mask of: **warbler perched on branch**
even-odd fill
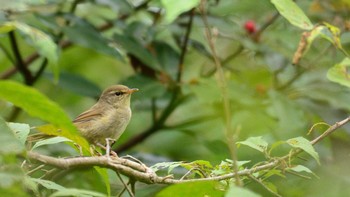
[[[90,144],[99,146],[107,150],[107,154],[109,155],[110,141],[115,141],[119,139],[119,138],[125,130],[129,122],[131,117],[131,113],[130,104],[131,94],[139,90],[136,88],[129,88],[123,85],[114,85],[104,90],[96,104],[86,111],[77,116],[73,121],[74,125],[75,125],[82,135]],[[36,136],[32,136],[30,141],[36,141],[32,139],[40,139],[45,138],[41,133]]]

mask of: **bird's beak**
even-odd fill
[[[140,90],[137,88],[130,88],[128,91],[129,94],[131,94],[138,91]]]

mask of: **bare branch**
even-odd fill
[[[290,161],[290,157],[294,157],[303,152],[302,149],[298,149],[291,154],[288,154],[279,158],[274,159],[267,163],[230,173],[218,176],[193,179],[174,179],[170,176],[163,177],[159,176],[152,170],[143,164],[129,160],[121,158],[103,156],[83,157],[61,158],[56,158],[39,154],[34,152],[28,152],[27,155],[30,160],[35,160],[47,165],[50,165],[63,170],[85,167],[90,167],[97,166],[110,169],[129,177],[137,181],[149,184],[171,184],[202,181],[219,181],[234,178],[237,176],[246,176],[250,177],[252,173],[277,168],[284,168],[286,161]],[[345,119],[334,124],[322,134],[310,142],[313,145],[319,142],[350,121],[350,116]]]

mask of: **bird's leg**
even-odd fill
[[[79,151],[80,156],[83,156],[83,153],[82,148],[79,144],[75,143],[74,144],[74,145]]]
[[[117,152],[116,154],[113,150],[112,152],[110,147],[111,147],[110,141],[111,142],[112,140],[112,145],[114,144],[115,140],[110,138],[106,138],[105,141],[106,139],[106,146],[102,145],[103,144],[97,143],[96,145],[105,150],[106,150],[106,156],[109,157],[111,155],[115,156],[113,157],[118,157]]]
[[[93,157],[94,156],[96,152],[98,156],[99,156],[103,155],[95,149],[97,148],[93,145],[90,145],[90,153]],[[99,146],[101,145],[96,144]]]
[[[114,156],[114,157],[118,157],[117,153],[112,150],[111,149],[111,148],[116,141],[115,139],[110,138],[106,138],[106,155],[108,155],[109,157],[110,154]]]

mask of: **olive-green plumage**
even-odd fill
[[[130,102],[131,94],[139,89],[135,88],[131,89],[123,85],[114,85],[104,90],[97,103],[88,110],[79,115],[73,122],[78,129],[81,133],[91,144],[100,145],[106,145],[106,138],[117,140],[121,135],[124,131],[130,120],[131,116]]]

